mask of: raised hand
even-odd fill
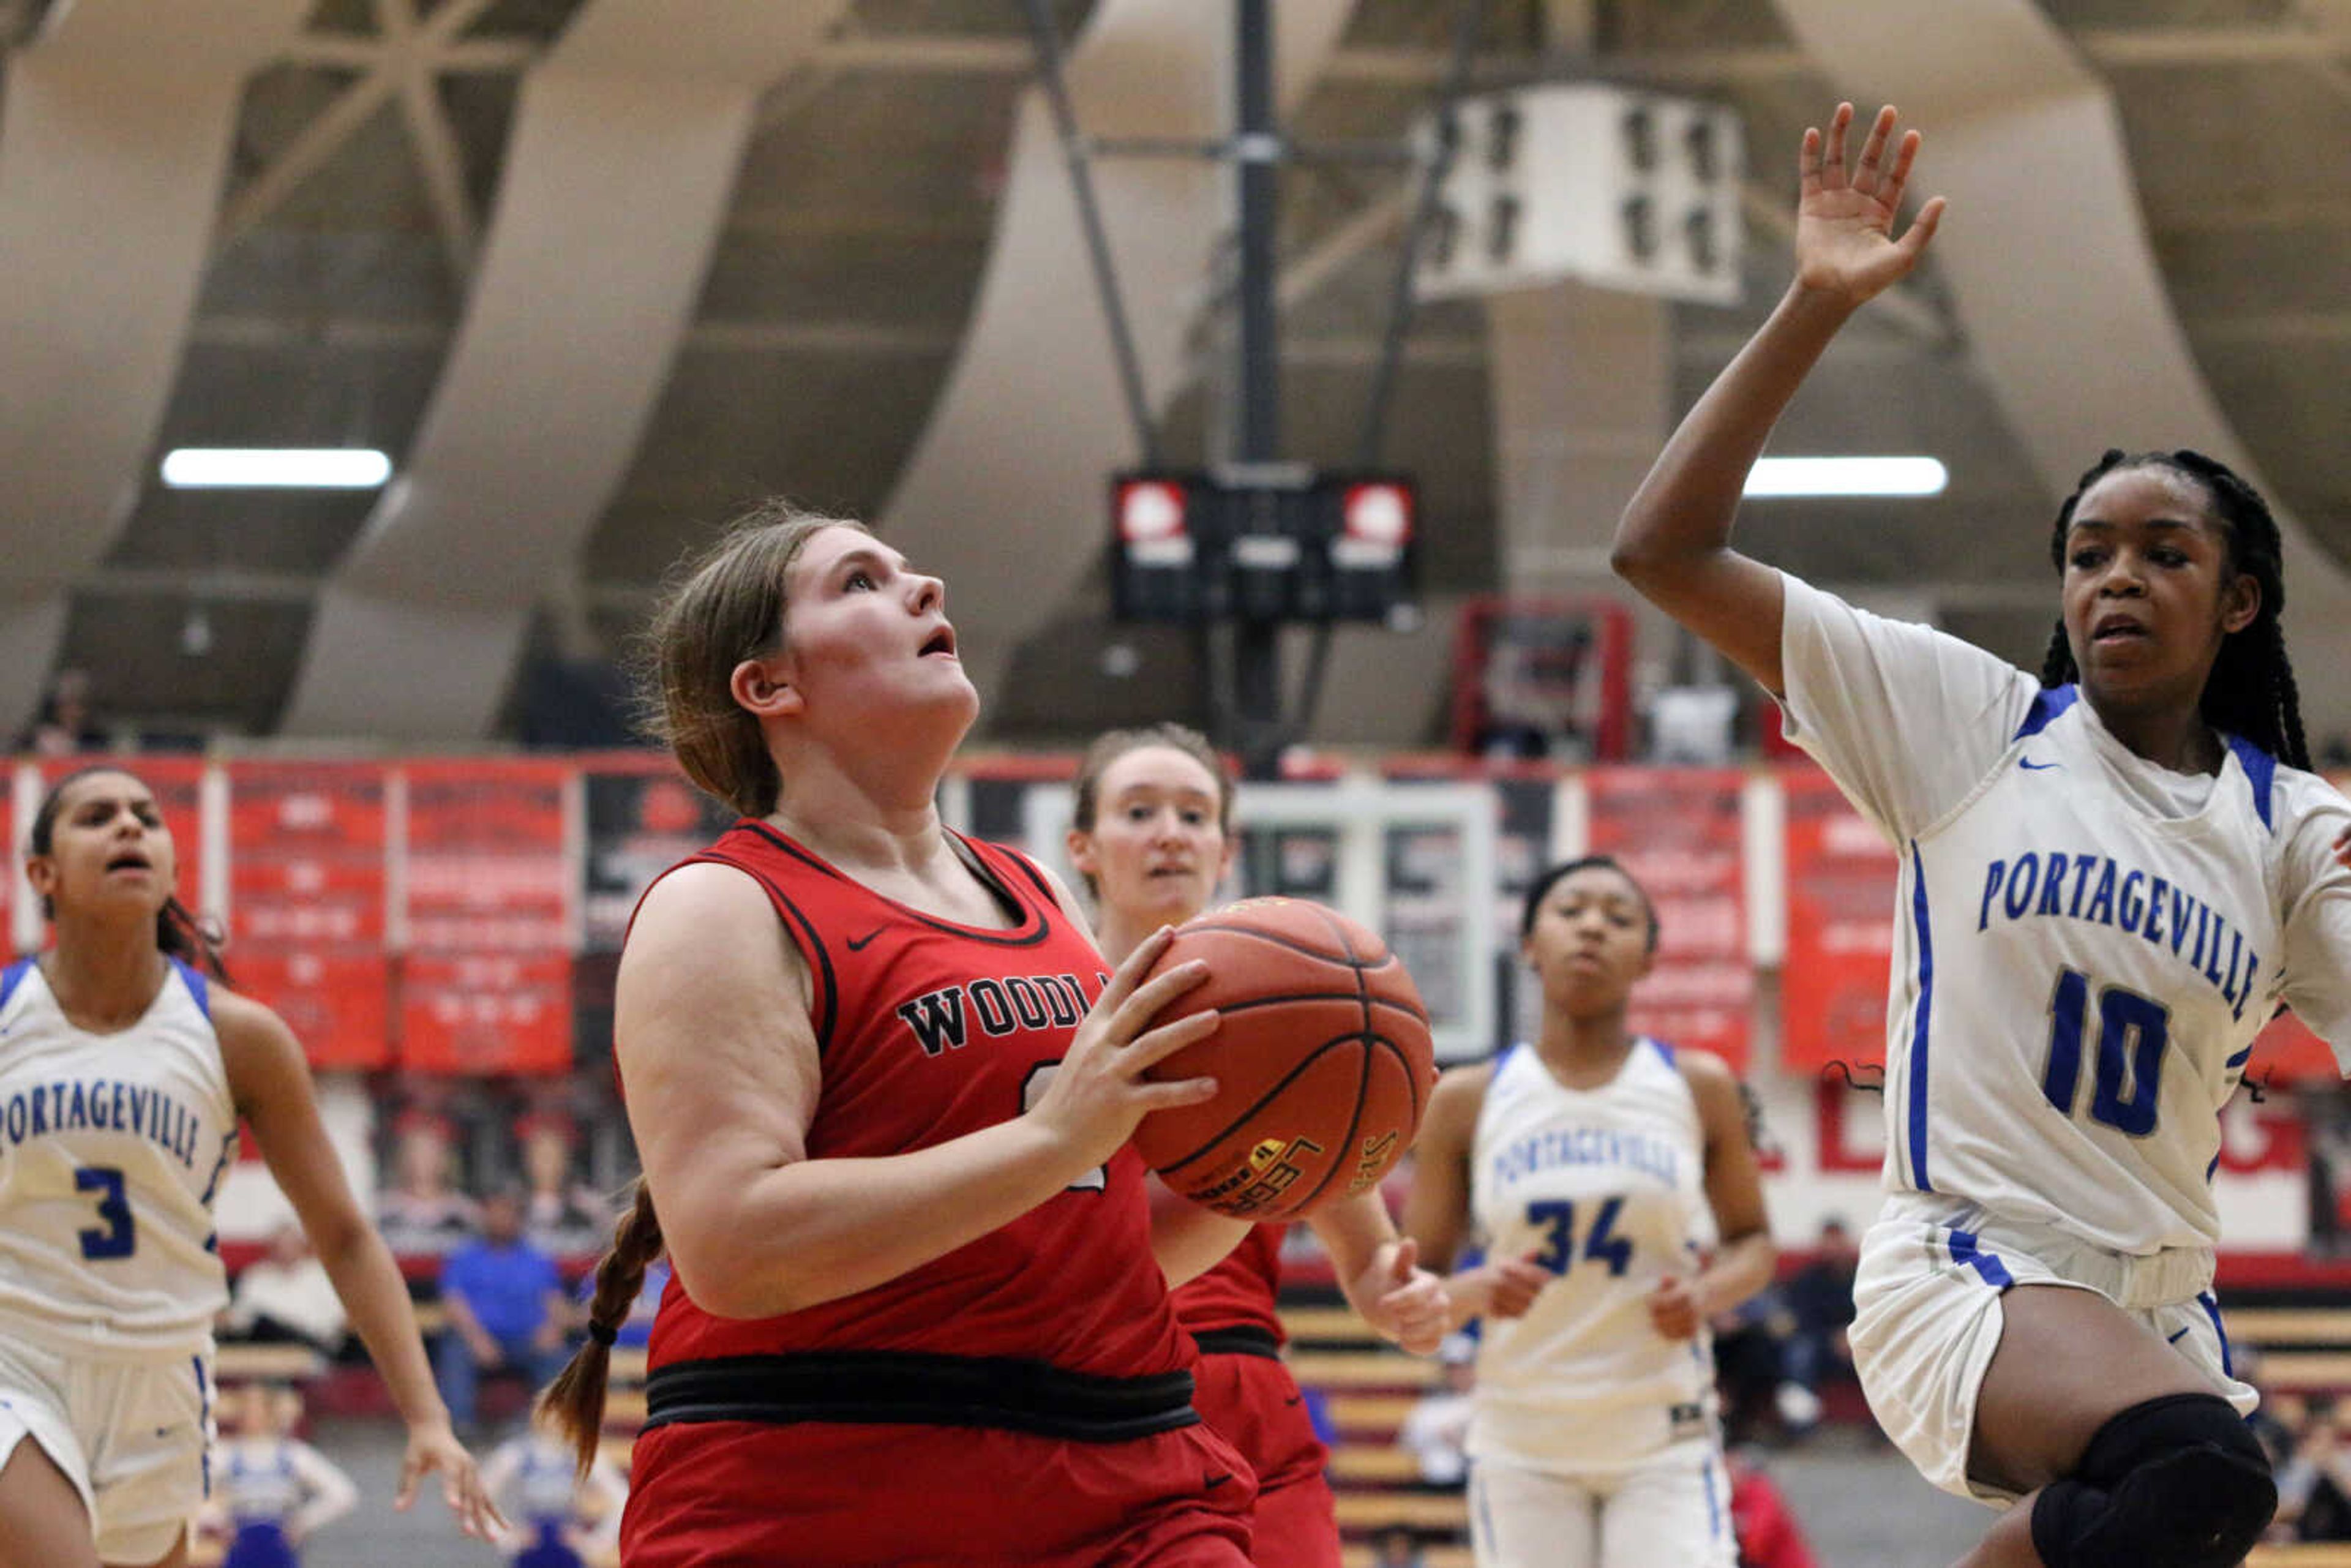
[[[1898,239],[1893,234],[1905,186],[1922,138],[1914,129],[1893,140],[1897,111],[1890,105],[1880,110],[1854,162],[1847,164],[1847,134],[1855,116],[1852,104],[1838,105],[1825,136],[1815,127],[1805,130],[1800,158],[1801,193],[1795,241],[1798,283],[1802,287],[1839,297],[1857,307],[1911,271],[1933,236],[1947,203],[1940,195],[1928,200]]]

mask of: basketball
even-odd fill
[[[1209,966],[1208,977],[1160,1016],[1160,1023],[1213,1008],[1221,1019],[1216,1032],[1156,1065],[1150,1076],[1163,1080],[1210,1076],[1219,1084],[1216,1098],[1198,1105],[1159,1110],[1143,1119],[1133,1140],[1138,1151],[1176,1193],[1224,1215],[1254,1221],[1284,1220],[1374,1186],[1414,1140],[1437,1075],[1426,1009],[1402,963],[1376,935],[1328,907],[1308,901],[1268,896],[1204,914],[1180,926],[1153,972],[1198,957]]]

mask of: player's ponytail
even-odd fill
[[[633,1202],[615,1226],[612,1244],[596,1266],[594,1290],[589,1307],[587,1341],[540,1397],[538,1412],[571,1443],[583,1478],[595,1462],[601,1437],[611,1349],[641,1290],[649,1265],[663,1251],[664,1241],[648,1186],[641,1177],[635,1185]]]
[[[2259,587],[2260,605],[2253,622],[2225,637],[2199,699],[2200,716],[2216,730],[2242,737],[2291,766],[2308,770],[2310,762],[2299,709],[2298,685],[2288,657],[2280,618],[2284,603],[2281,530],[2264,499],[2241,476],[2216,459],[2190,449],[2132,454],[2111,448],[2083,476],[2058,513],[2050,543],[2051,560],[2063,576],[2066,538],[2080,499],[2095,483],[2117,468],[2161,466],[2193,481],[2206,492],[2220,520],[2226,526],[2229,549],[2224,570],[2252,576]],[[2078,671],[2062,617],[2048,644],[2040,678],[2044,688],[2077,681]]]

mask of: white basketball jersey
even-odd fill
[[[214,1495],[236,1522],[265,1521],[284,1524],[298,1512],[310,1492],[298,1464],[294,1442],[281,1438],[239,1438],[224,1445],[214,1470]]]
[[[569,1522],[577,1511],[580,1486],[576,1455],[569,1447],[534,1432],[515,1440],[519,1448],[511,1494],[517,1518],[533,1525]]]
[[[147,1014],[127,1030],[90,1034],[67,1021],[36,962],[26,958],[0,972],[0,1334],[30,1336],[57,1349],[105,1353],[183,1353],[209,1344],[211,1322],[228,1298],[210,1209],[213,1195],[235,1147],[236,1118],[209,1011],[205,978],[174,959]]]
[[[1611,1083],[1584,1091],[1561,1085],[1531,1047],[1512,1047],[1496,1062],[1482,1103],[1471,1150],[1471,1217],[1488,1256],[1533,1256],[1555,1274],[1521,1318],[1482,1321],[1469,1452],[1545,1470],[1612,1469],[1643,1460],[1676,1441],[1711,1434],[1711,1342],[1703,1328],[1694,1340],[1667,1340],[1652,1326],[1646,1298],[1665,1277],[1696,1273],[1701,1234],[1710,1230],[1704,1191],[1704,1136],[1697,1104],[1667,1045],[1641,1038]]]
[[[2271,809],[2276,763],[2249,744],[2236,741],[2199,813],[2181,818],[2153,814],[2112,776],[2136,760],[2098,729],[2071,685],[2040,693],[2000,761],[1959,809],[1905,846],[1889,1012],[1887,1177],[1890,1187],[1959,1196],[2005,1215],[2054,1225],[2120,1253],[2212,1245],[2219,1232],[2210,1179],[2220,1150],[2220,1118],[2274,1008],[2281,977],[2282,920],[2273,881]]]
[[[2330,841],[2351,821],[2351,807],[2325,782],[2229,736],[2218,776],[2176,773],[2137,756],[2108,732],[2074,685],[2043,690],[2033,677],[1942,632],[1874,616],[1786,578],[1782,658],[1789,736],[1817,758],[1897,847],[1901,862],[1887,1019],[1887,1187],[1943,1194],[2128,1255],[2214,1245],[2219,1222],[2210,1184],[2221,1142],[2218,1116],[2245,1073],[2254,1038],[2283,1000],[2342,1054],[2351,1040],[2351,876],[2334,862]]]

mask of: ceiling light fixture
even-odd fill
[[[1948,483],[1948,471],[1941,461],[1928,456],[1847,456],[1844,457],[1763,457],[1756,463],[1748,475],[1743,493],[1748,497],[1926,497],[1942,494]]]
[[[280,449],[182,448],[168,452],[160,466],[162,482],[171,488],[266,488],[374,489],[387,483],[392,464],[383,452],[367,449]]]

